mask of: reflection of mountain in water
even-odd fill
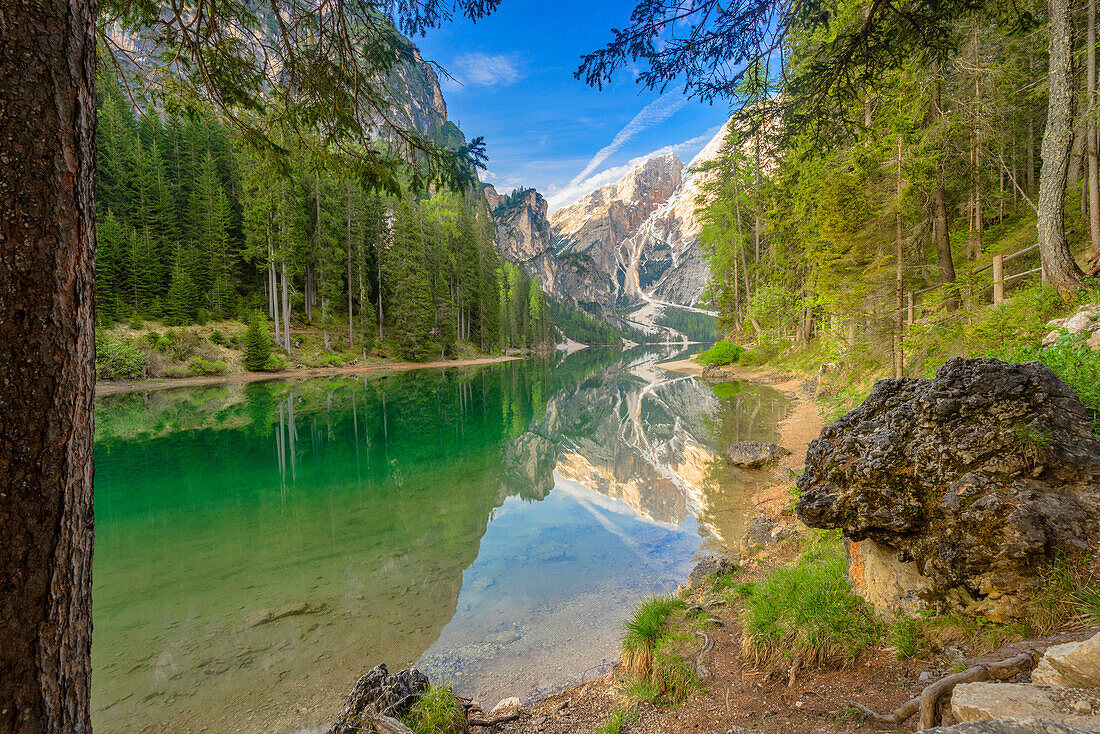
[[[454,620],[460,603],[474,616],[510,612],[520,620],[546,614],[552,628],[574,626],[577,615],[607,620],[607,608],[627,608],[645,580],[680,578],[699,540],[685,516],[700,515],[711,527],[715,500],[713,456],[731,439],[766,437],[780,407],[777,393],[746,388],[718,393],[695,381],[653,366],[655,351],[584,350],[569,357],[508,363],[475,370],[422,371],[389,377],[340,378],[234,385],[120,396],[97,403],[95,614],[93,706],[96,731],[289,730],[328,722],[355,676],[380,661],[399,667],[416,661]],[[540,690],[568,676],[559,640],[527,638],[524,658],[538,657]],[[526,599],[488,582],[490,571],[517,584],[539,581]],[[555,488],[555,475],[584,486],[540,503]],[[517,633],[496,627],[473,627],[469,634],[512,639]],[[590,648],[609,633],[593,625],[575,644]],[[627,550],[611,557],[603,531],[618,533]],[[489,522],[500,515],[513,518],[490,541]],[[577,563],[596,563],[589,578],[577,578]],[[587,612],[583,599],[599,600],[602,617]],[[636,565],[644,579],[624,581]],[[541,588],[552,579],[556,597]]]
[[[534,420],[527,431],[510,441],[505,457],[513,487],[522,487],[533,496],[542,497],[554,486],[553,472],[626,504],[642,515],[662,523],[679,524],[686,516],[703,514],[708,501],[708,489],[715,490],[715,462],[730,443],[742,440],[773,440],[787,402],[775,390],[739,383],[717,385],[717,392],[703,382],[656,366],[658,359],[671,359],[668,353],[638,349],[600,367],[574,385],[564,385],[550,396],[543,416]]]

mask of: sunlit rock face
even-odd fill
[[[490,186],[485,189],[503,252],[508,259],[524,266],[558,300],[577,306],[605,321],[616,322],[616,309],[650,298],[678,305],[697,305],[709,275],[699,244],[700,225],[696,209],[708,174],[695,169],[718,156],[728,125],[687,165],[673,153],[653,157],[631,168],[621,179],[596,190],[547,216],[546,202],[537,191],[526,191],[516,198],[503,196]]]

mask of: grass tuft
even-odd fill
[[[773,570],[761,581],[740,586],[738,590],[744,597],[743,621],[745,653],[756,665],[769,668],[785,667],[792,659],[799,658],[802,665],[839,666],[857,659],[863,651],[880,640],[882,630],[869,604],[852,593],[846,574],[846,560],[843,548],[836,533],[827,533],[812,539],[792,565]]]
[[[671,616],[684,606],[683,601],[672,596],[659,596],[648,600],[638,607],[631,618],[626,622],[622,644],[622,658],[624,666],[629,675],[646,680],[654,681],[654,655],[661,639],[667,631]]]
[[[450,687],[445,685],[433,686],[426,690],[402,721],[417,734],[455,734],[465,729],[465,713]]]

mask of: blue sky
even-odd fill
[[[633,161],[671,148],[686,161],[701,149],[728,117],[728,108],[720,101],[713,105],[685,100],[679,87],[662,94],[642,90],[628,69],[601,92],[572,77],[582,53],[594,50],[609,40],[611,27],[627,24],[634,0],[502,0],[499,11],[475,24],[462,19],[416,40],[426,58],[444,66],[457,80],[440,79],[451,120],[459,124],[468,137],[485,136],[489,158],[488,171],[482,178],[504,192],[520,186],[535,187],[550,200],[551,210],[571,202],[596,187],[617,179]]]

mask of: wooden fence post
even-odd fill
[[[1004,258],[1003,254],[996,254],[993,260],[993,300],[994,304],[999,304],[1003,302],[1004,298]]]
[[[907,322],[911,327],[915,322],[915,301],[913,292],[909,291],[907,294]]]

